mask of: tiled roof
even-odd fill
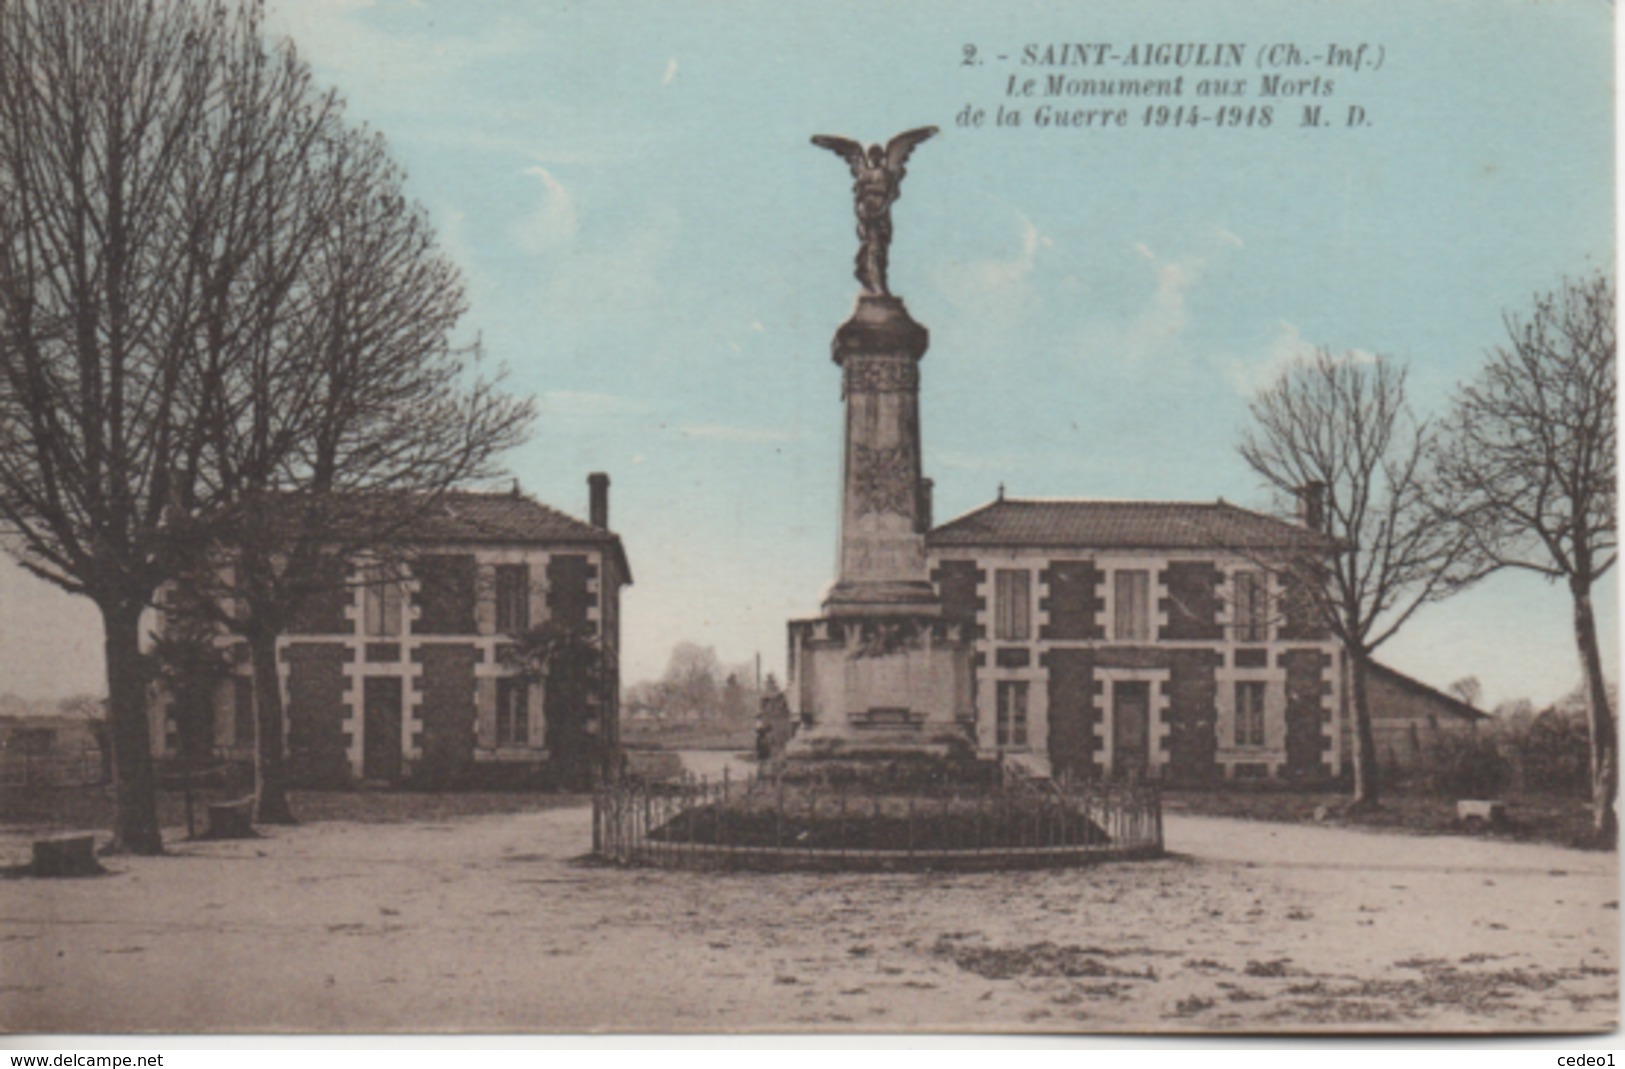
[[[618,539],[614,532],[584,522],[526,496],[504,493],[453,491],[443,495],[434,510],[415,518],[411,526],[414,537],[440,541],[510,542],[612,542]]]
[[[463,542],[595,543],[616,554],[625,583],[632,583],[631,571],[620,537],[610,530],[594,526],[519,493],[452,491],[443,495],[433,510],[414,519],[411,525],[412,537],[428,541]]]
[[[926,537],[929,546],[1073,546],[1094,549],[1197,549],[1216,548],[1239,549],[1331,548],[1331,539],[1301,526],[1222,502],[1169,502],[999,499],[933,529]]]
[[[1455,697],[1388,666],[1375,661],[1368,661],[1368,667],[1373,676],[1382,677],[1398,688],[1407,690],[1442,707],[1443,711],[1469,721],[1486,720],[1491,714],[1478,709]]]
[[[622,574],[630,584],[630,571],[621,539],[612,530],[596,527],[520,493],[455,490],[442,493],[436,501],[404,495],[341,495],[332,500],[326,524],[342,538],[349,523],[362,524],[369,537],[409,543],[505,543],[599,545],[614,553],[620,562]],[[282,507],[297,508],[297,499],[287,498]]]

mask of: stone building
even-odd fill
[[[581,521],[519,493],[448,493],[436,513],[416,520],[403,561],[385,569],[356,560],[348,579],[304,604],[298,624],[278,641],[290,770],[297,783],[324,784],[355,782],[451,784],[533,780],[549,767],[581,772],[618,745],[620,592],[633,581],[621,539],[608,528],[608,476],[589,476],[589,523]],[[232,671],[203,715],[202,737],[217,755],[251,759],[254,736],[252,681],[246,650],[238,645]],[[595,671],[549,672],[541,683],[530,683],[500,656],[515,638],[547,622],[587,640],[581,647],[599,661]],[[152,736],[157,756],[177,756],[189,731],[190,714],[161,693],[152,704]]]
[[[1342,708],[1339,645],[1316,620],[1308,600],[1283,587],[1290,573],[1267,566],[1284,555],[1332,553],[1335,543],[1317,529],[1318,497],[1311,491],[1302,503],[1304,522],[1294,524],[1224,503],[1000,499],[930,530],[926,542],[931,578],[942,600],[944,617],[972,627],[977,752],[1025,765],[1037,774],[1109,775],[1185,782],[1250,778],[1322,780],[1339,774],[1349,752]]]

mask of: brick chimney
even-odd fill
[[[924,534],[930,531],[933,525],[933,499],[934,481],[927,477],[922,477],[919,484],[919,498],[916,517],[917,532]]]
[[[589,521],[592,526],[608,530],[610,477],[603,472],[590,473],[588,477],[589,495]]]
[[[1324,532],[1326,527],[1325,506],[1325,484],[1318,481],[1310,481],[1297,489],[1297,504],[1298,520],[1304,527],[1317,531]]]

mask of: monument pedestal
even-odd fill
[[[902,756],[964,757],[973,753],[974,699],[969,637],[939,617],[830,615],[790,623],[792,704],[801,724],[786,750],[786,757],[890,759]]]
[[[974,750],[974,696],[971,655],[973,637],[962,624],[946,621],[928,576],[924,542],[930,508],[923,492],[918,407],[918,364],[928,344],[928,332],[910,318],[900,299],[889,295],[865,294],[834,338],[833,359],[843,370],[846,428],[839,567],[819,618],[790,623],[789,699],[800,727],[785,751],[790,759],[890,759],[905,756],[958,756]]]

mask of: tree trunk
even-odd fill
[[[1615,807],[1618,779],[1618,749],[1613,716],[1606,689],[1590,594],[1590,582],[1577,578],[1571,581],[1576,638],[1583,669],[1590,741],[1590,765],[1593,812],[1593,833],[1597,845],[1605,846],[1614,842],[1618,831]]]
[[[111,851],[155,856],[164,852],[157,811],[156,788],[148,716],[145,673],[140,650],[140,604],[101,606],[109,697],[108,708],[108,734],[111,740],[115,809]]]
[[[1354,787],[1351,809],[1358,811],[1375,808],[1379,803],[1379,771],[1368,698],[1366,670],[1369,656],[1362,652],[1350,651],[1349,660],[1353,700],[1354,726]]]
[[[287,772],[284,754],[284,715],[277,657],[277,634],[274,630],[254,628],[248,636],[254,685],[255,724],[256,728],[254,822],[260,824],[296,824],[287,798]]]

